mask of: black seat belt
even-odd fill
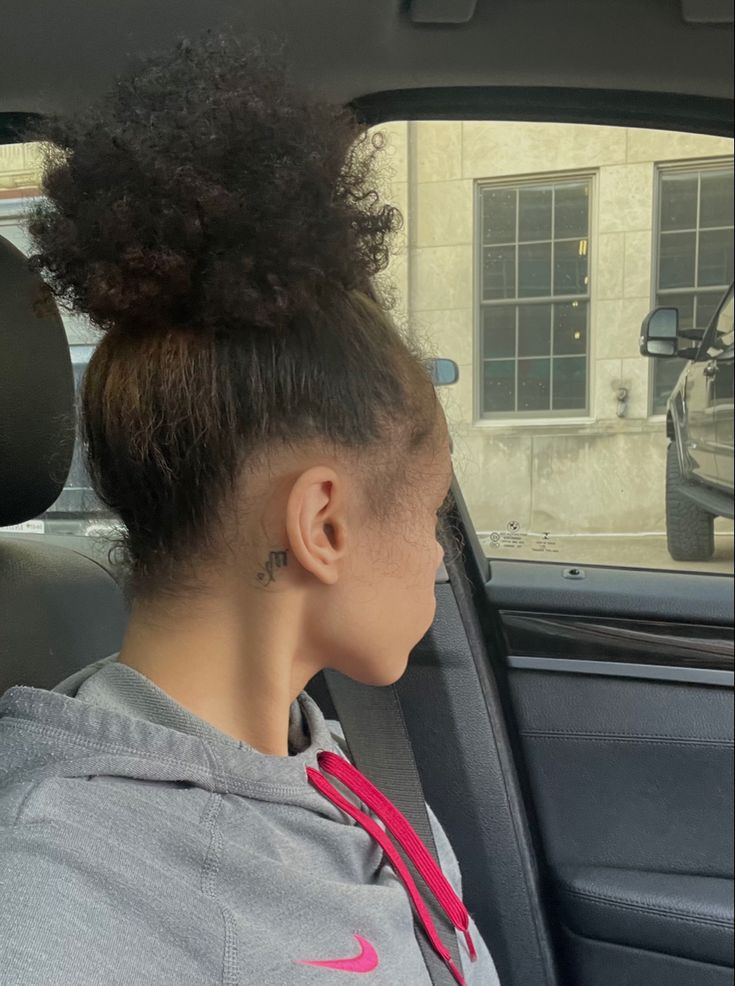
[[[436,861],[439,862],[419,775],[396,686],[376,687],[360,684],[336,671],[325,669],[323,674],[355,766],[390,799],[409,821]],[[457,986],[454,977],[445,963],[436,953],[414,914],[415,931],[433,986]],[[461,970],[458,940],[453,926],[428,888],[424,899],[442,941],[448,949],[457,968]],[[405,853],[401,853],[418,886],[427,886]]]

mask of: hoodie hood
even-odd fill
[[[317,767],[318,751],[343,752],[316,703],[303,691],[290,708],[289,744],[299,752],[287,757],[265,754],[221,732],[178,705],[168,695],[135,670],[117,662],[115,654],[80,670],[49,691],[21,686],[11,688],[0,698],[0,780],[10,784],[15,776],[39,781],[48,776],[79,777],[101,774],[153,781],[188,783],[208,791],[294,805],[339,816],[306,781],[306,767]],[[40,742],[39,732],[53,738],[53,742]]]

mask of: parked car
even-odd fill
[[[733,288],[731,284],[705,331],[680,329],[678,308],[662,307],[654,309],[643,322],[640,345],[642,355],[659,358],[684,357],[687,361],[667,402],[666,434],[669,441],[666,463],[666,516],[668,549],[673,559],[684,561],[708,560],[714,553],[714,522],[716,517],[734,518],[733,438]],[[679,339],[699,340],[699,345],[679,348]]]

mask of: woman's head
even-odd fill
[[[265,57],[220,37],[149,62],[76,120],[49,121],[41,135],[49,146],[43,201],[31,214],[30,228],[37,250],[35,262],[58,296],[105,331],[88,367],[82,395],[82,422],[90,473],[98,494],[124,522],[134,595],[143,599],[196,592],[235,571],[245,590],[275,593],[284,585],[340,605],[340,619],[310,610],[304,615],[323,648],[343,652],[350,639],[355,661],[370,679],[374,645],[363,639],[379,610],[399,601],[406,633],[391,620],[394,638],[410,648],[433,614],[433,574],[439,559],[433,515],[446,492],[450,472],[445,424],[421,359],[397,332],[370,284],[387,263],[389,239],[401,218],[376,192],[373,165],[380,144],[369,141],[350,113],[300,95]]]

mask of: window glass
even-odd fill
[[[724,347],[733,345],[733,325],[734,313],[733,296],[731,295],[729,299],[720,312],[716,326],[717,342]]]
[[[642,319],[655,304],[677,306],[683,332],[708,327],[732,277],[732,140],[709,136],[596,126],[475,121],[397,122],[383,126],[392,175],[385,177],[385,195],[404,212],[405,225],[384,280],[395,300],[395,321],[431,354],[455,359],[461,371],[457,385],[439,389],[453,436],[455,471],[482,545],[491,558],[733,573],[733,523],[722,516],[714,520],[716,553],[704,561],[674,561],[666,548],[666,425],[661,416],[687,362],[681,359],[649,360],[639,355],[638,340]],[[20,217],[30,197],[37,194],[38,160],[31,145],[0,146],[0,235],[28,251]],[[63,494],[33,529],[47,533],[101,533],[113,524],[93,496],[79,447]],[[83,320],[64,316],[78,384],[97,338]],[[729,391],[716,395],[717,424],[732,447],[732,382]]]
[[[488,301],[513,297],[516,292],[516,250],[514,246],[507,245],[498,247],[483,247],[483,298]]]
[[[639,355],[641,321],[656,304],[678,307],[682,332],[708,327],[732,277],[732,141],[711,136],[595,126],[471,121],[393,123],[382,127],[395,172],[386,188],[404,213],[405,228],[387,275],[399,322],[435,355],[454,359],[461,369],[458,384],[439,389],[453,435],[455,471],[481,542],[489,558],[732,573],[733,523],[724,516],[714,520],[716,550],[712,558],[676,562],[668,551],[666,517],[667,403],[688,364],[686,359],[651,360]],[[732,422],[732,401],[717,392],[719,422]],[[681,349],[697,350],[699,339],[681,337]]]
[[[480,319],[483,327],[481,339],[483,362],[502,360],[502,366],[485,366],[482,378],[481,410],[484,416],[581,413],[587,406],[587,330],[589,282],[589,224],[590,180],[562,180],[540,183],[525,182],[512,187],[477,184],[482,246]],[[576,356],[573,364],[565,366],[562,357]],[[585,298],[553,304],[553,299]],[[501,235],[511,242],[499,244]]]
[[[725,378],[729,385],[724,388],[732,403],[732,389],[733,305],[733,297],[732,293],[718,313],[716,321],[707,334],[703,342],[704,357],[708,359],[717,359],[728,360],[730,364],[729,371],[719,368],[715,384],[722,391],[722,383]]]
[[[549,303],[538,305],[527,305],[518,308],[518,357],[541,356],[549,356],[551,352],[551,317],[552,307]]]
[[[698,193],[698,180],[696,175],[683,175],[673,174],[668,176],[661,182],[660,229],[666,232],[684,229],[695,229],[697,225]]]

